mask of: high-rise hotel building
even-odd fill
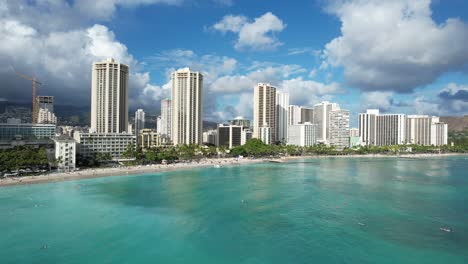
[[[406,121],[406,136],[408,144],[413,144],[429,146],[431,145],[438,146],[447,144],[448,133],[447,128],[447,124],[439,122],[439,117],[434,116],[422,115],[408,115]]]
[[[383,115],[378,115],[376,118],[376,145],[380,146],[399,145],[406,143],[406,116],[403,114],[385,114]]]
[[[276,87],[269,84],[263,83],[259,83],[254,89],[254,116],[253,137],[261,139],[263,138],[265,143],[270,144],[274,143],[276,140],[277,125],[276,118],[277,120],[276,111]],[[264,138],[268,135],[268,139]]]
[[[336,103],[332,103],[325,101],[318,104],[314,105],[313,114],[313,121],[317,126],[317,141],[323,143],[329,143],[330,137],[330,111],[340,110],[340,106]]]
[[[429,146],[430,145],[438,146],[447,144],[448,133],[447,128],[447,124],[439,122],[439,117],[423,115],[416,115],[390,114],[379,114],[379,110],[375,109],[370,109],[365,113],[359,114],[359,130],[360,140],[362,145],[375,145],[380,146],[391,145],[412,144]]]
[[[349,133],[350,113],[349,111],[340,109],[340,110],[329,111],[329,141],[330,145],[335,147],[341,150],[349,147]]]
[[[277,140],[286,143],[288,138],[288,123],[289,101],[289,94],[287,93],[281,92],[277,92],[276,95],[276,115],[277,115],[276,119],[277,123],[276,132]]]
[[[193,72],[188,68],[184,68],[176,71],[171,74],[172,88],[172,128],[171,137],[174,145],[185,144],[202,144],[202,133],[203,129],[202,112],[203,107],[202,103],[203,93],[203,75],[198,72]]]
[[[169,99],[165,99],[161,101],[161,121],[160,126],[161,126],[160,130],[159,130],[161,134],[167,136],[165,137],[171,138],[172,122],[172,107],[171,100]]]
[[[145,128],[145,112],[142,110],[144,109],[138,109],[135,113],[135,135],[138,137],[141,130]]]
[[[358,122],[359,126],[359,131],[360,141],[362,145],[375,145],[376,135],[376,118],[379,114],[379,110],[377,109],[368,109],[366,113],[363,113],[359,114],[359,118]]]
[[[119,133],[126,132],[128,128],[128,80],[129,66],[116,62],[114,59],[110,58],[104,61],[94,63],[92,69],[92,82],[91,105],[91,131],[97,133]]]

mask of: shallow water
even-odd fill
[[[287,164],[259,164],[218,168],[186,170],[139,176],[111,177],[65,182],[0,188],[0,263],[393,263],[468,263],[468,160],[465,156],[421,159],[371,158],[329,158],[291,161]],[[440,227],[452,228],[453,232],[443,232]]]

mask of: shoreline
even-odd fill
[[[80,170],[69,172],[58,172],[32,176],[15,177],[0,179],[0,188],[4,186],[21,185],[44,183],[48,183],[86,179],[117,176],[135,176],[143,174],[166,172],[188,169],[213,167],[217,165],[224,166],[241,165],[246,164],[261,163],[267,161],[264,159],[253,159],[245,158],[241,159],[233,158],[221,158],[217,159],[205,159],[198,162],[194,161],[190,162],[183,162],[164,165],[160,164],[129,166],[125,167],[125,166],[114,168],[100,168]]]
[[[157,173],[181,170],[188,169],[213,167],[217,165],[223,166],[242,165],[268,162],[285,163],[291,160],[303,159],[342,158],[402,158],[423,159],[436,157],[459,156],[468,156],[466,153],[442,153],[440,154],[414,154],[392,155],[377,154],[351,155],[338,155],[334,156],[328,155],[316,155],[294,156],[252,159],[248,158],[239,159],[235,158],[204,159],[198,162],[184,162],[164,165],[160,164],[132,166],[112,168],[101,168],[81,170],[70,172],[57,172],[48,174],[33,176],[16,177],[10,178],[0,179],[0,188],[5,186],[47,183],[106,177],[117,176],[135,176],[143,174]]]

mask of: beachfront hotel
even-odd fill
[[[273,144],[276,140],[276,128],[277,124],[276,107],[276,88],[270,84],[264,83],[259,83],[254,89],[254,116],[253,137],[256,138],[264,139],[263,141],[267,144]],[[268,139],[266,138],[268,135]]]
[[[171,124],[172,128],[171,137],[174,145],[185,144],[202,144],[202,139],[203,123],[202,118],[203,102],[203,75],[199,72],[193,72],[188,68],[184,68],[176,71],[171,74],[172,90],[172,120]]]
[[[57,163],[57,169],[62,172],[71,171],[75,170],[76,166],[76,142],[74,139],[67,136],[61,135],[61,136],[53,138],[54,144],[55,155],[54,156]]]
[[[107,60],[93,63],[92,69],[91,102],[91,131],[98,133],[120,133],[128,131],[128,80],[129,66],[116,62],[113,58],[108,58]]]
[[[438,146],[447,144],[447,124],[439,122],[440,118],[435,116],[421,115],[408,115],[406,121],[406,133],[407,143],[428,146],[433,145]]]
[[[435,146],[446,145],[448,142],[448,129],[447,124],[439,122],[439,117],[422,115],[386,114],[381,115],[377,109],[368,109],[366,113],[359,114],[359,129],[360,141],[362,145],[375,145],[380,146],[391,145],[412,144],[428,146]]]
[[[304,122],[306,123],[297,124],[289,126],[288,131],[288,137],[287,144],[290,145],[299,146],[303,147],[312,146],[316,144],[316,131],[317,125],[309,122]]]
[[[99,153],[104,154],[110,154],[112,160],[120,160],[124,158],[123,153],[131,146],[135,151],[137,143],[135,135],[128,133],[81,133],[79,132],[74,134],[74,139],[76,140],[77,144],[78,153],[85,157],[96,157]]]
[[[330,125],[329,117],[330,111],[340,110],[340,106],[336,103],[332,103],[325,101],[314,105],[313,113],[313,121],[317,126],[317,141],[325,144],[329,143],[330,136],[329,123]]]
[[[369,109],[364,113],[360,113],[358,122],[359,128],[360,143],[365,146],[375,145],[376,133],[376,116],[380,114],[378,109]]]
[[[349,111],[340,109],[340,110],[329,111],[329,129],[330,137],[329,141],[330,145],[335,147],[337,149],[341,150],[350,146],[349,140],[350,136],[349,129],[350,115]]]
[[[277,129],[276,134],[277,140],[282,142],[286,142],[288,138],[288,123],[289,101],[289,94],[287,93],[277,91],[276,96],[276,119],[277,123],[276,128]]]
[[[227,125],[219,124],[217,130],[217,146],[224,146],[230,148],[230,149],[234,147],[239,146],[241,145],[242,131],[242,126],[232,125]]]

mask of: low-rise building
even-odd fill
[[[75,133],[74,136],[78,146],[78,153],[85,157],[94,157],[99,153],[104,154],[109,153],[113,160],[123,159],[122,154],[126,151],[129,146],[136,148],[136,136],[132,134],[126,133]]]
[[[349,136],[352,137],[360,137],[359,132],[359,128],[350,128],[349,131]]]
[[[253,136],[253,131],[250,129],[243,129],[243,130],[241,134],[241,145],[245,145],[249,139],[250,140]]]
[[[56,124],[34,124],[14,122],[9,123],[0,123],[0,140],[20,140],[18,139],[26,140],[49,139],[55,136],[56,130]]]
[[[349,147],[351,148],[359,146],[363,145],[362,144],[360,139],[362,139],[358,136],[350,136],[349,139]]]
[[[218,131],[216,130],[210,130],[203,132],[203,143],[206,144],[213,145],[213,146],[217,144],[218,140],[217,138],[218,136]]]
[[[57,169],[60,171],[71,171],[75,170],[76,166],[76,141],[72,138],[64,136],[53,138],[55,145],[55,159],[57,162]]]
[[[171,146],[171,142],[169,137],[167,135],[163,135],[154,130],[150,129],[141,129],[137,140],[138,142],[138,146],[142,148],[143,151],[154,148],[159,147],[167,146]]]

